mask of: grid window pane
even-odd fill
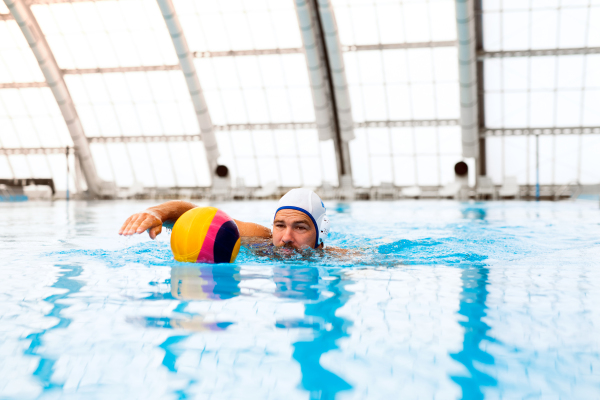
[[[15,177],[14,176],[11,165],[9,163],[8,157],[4,155],[0,155],[0,179],[12,179]]]
[[[177,65],[177,57],[157,3],[151,0],[121,0],[116,1],[81,2],[56,4],[37,4],[32,6],[32,10],[42,29],[60,67],[65,69],[118,67],[148,65]]]
[[[252,123],[313,122],[315,118],[305,60],[303,54],[202,58],[195,61],[200,79],[213,122],[218,125]]]
[[[449,0],[434,0],[426,2],[406,2],[383,0],[364,2],[358,2],[350,0],[333,0],[332,3],[336,17],[341,43],[348,46],[354,45],[441,41],[456,40],[455,9],[454,1]]]
[[[21,89],[0,89],[0,147],[23,147],[27,148],[38,147],[64,147],[73,145],[64,120],[53,96],[49,88],[25,88]]]
[[[356,185],[366,187],[377,186],[383,182],[391,182],[399,186],[424,185],[444,185],[455,180],[454,166],[457,162],[462,160],[461,151],[461,138],[460,127],[456,126],[439,127],[387,128],[356,129],[357,138],[350,145],[353,163],[353,172]]]
[[[597,77],[596,67],[600,65],[600,54],[571,55],[544,57],[519,57],[485,61],[485,96],[486,126],[492,128],[561,127],[598,126],[600,120],[597,116],[598,93],[600,92],[600,81]]]
[[[415,158],[411,156],[399,156],[394,158],[394,168],[395,184],[401,186],[413,186],[417,184],[416,175],[415,171],[416,167]]]
[[[293,2],[283,1],[273,1],[267,2],[247,1],[227,2],[216,0],[210,0],[201,2],[190,0],[176,0],[174,3],[189,44],[191,50],[199,52],[283,48],[301,48],[301,39],[296,15]]]
[[[600,154],[600,135],[583,135],[580,139],[581,156],[580,159],[580,183],[585,184],[597,184],[600,180],[600,157],[597,156]]]
[[[149,156],[147,144],[143,143],[127,143],[127,150],[129,157],[131,157],[132,168],[135,181],[140,183],[145,187],[156,187],[156,182],[154,169],[156,168]]]
[[[459,104],[457,59],[456,48],[435,48],[433,49],[419,49],[346,52],[344,58],[346,66],[354,121],[429,119],[455,119],[459,117]]]
[[[600,4],[591,2],[563,2],[552,4],[544,2],[517,2],[521,5],[513,8],[509,2],[498,3],[485,1],[483,7],[484,47],[488,51],[539,49],[568,48],[580,48],[590,46],[597,46],[600,41],[599,36]]]
[[[5,21],[0,21],[0,83],[25,82],[43,82],[44,78],[37,62],[17,23],[13,20],[7,20]]]
[[[231,167],[232,181],[236,183],[241,179],[246,186],[262,186],[272,183],[282,186],[290,187],[297,186],[319,186],[325,181],[337,185],[337,173],[335,165],[335,155],[330,141],[319,142],[316,130],[309,129],[305,130],[287,130],[223,131],[217,133],[217,138],[221,151],[220,162]]]
[[[65,79],[71,92],[87,136],[123,136],[158,135],[195,135],[199,130],[193,107],[182,75],[179,71],[155,71],[153,72],[137,72],[73,75],[66,75]]]

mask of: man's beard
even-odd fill
[[[312,255],[312,249],[308,246],[299,249],[288,243],[287,243],[282,246],[274,247],[274,255],[284,258],[301,258],[306,257]]]

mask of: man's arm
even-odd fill
[[[267,238],[271,238],[272,236],[271,230],[261,225],[249,222],[245,222],[234,220],[238,228],[241,237],[254,237]]]
[[[170,201],[157,206],[151,207],[144,211],[133,215],[128,218],[119,230],[119,234],[127,236],[138,233],[142,233],[146,230],[149,230],[149,235],[151,239],[155,239],[157,235],[161,233],[163,222],[176,221],[181,215],[197,206],[191,203],[183,201]]]
[[[149,230],[149,235],[151,239],[155,239],[157,235],[161,233],[163,223],[168,222],[175,222],[181,215],[197,206],[191,203],[183,201],[170,201],[154,207],[151,207],[144,211],[130,216],[125,222],[119,231],[119,234],[127,236],[142,233],[146,230]],[[258,224],[234,220],[242,237],[254,237],[271,238],[271,230]]]

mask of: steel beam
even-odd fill
[[[12,83],[0,83],[0,89],[14,89],[31,88],[35,88],[48,87],[48,86],[47,82],[14,82]]]
[[[477,52],[477,56],[478,60],[482,60],[494,58],[532,57],[549,56],[581,55],[594,54],[600,54],[600,47],[587,47],[585,48],[573,48],[551,49],[524,50],[510,51],[501,51],[487,52],[482,49]]]
[[[500,129],[487,128],[480,131],[480,137],[516,136],[527,136],[550,135],[579,135],[600,134],[600,127],[545,127],[540,128],[498,128]]]
[[[112,137],[108,136],[100,137],[89,137],[88,140],[91,143],[141,143],[164,142],[162,143],[171,142],[200,142],[201,140],[200,135],[155,135],[153,136],[118,136]]]
[[[415,42],[397,43],[383,44],[361,45],[342,46],[342,51],[346,52],[353,51],[385,50],[405,49],[426,48],[451,47],[456,47],[458,43],[455,41],[438,41],[434,42]]]
[[[342,52],[367,51],[404,49],[425,48],[450,47],[456,47],[457,41],[437,41],[435,42],[423,42],[401,43],[362,45],[341,46]],[[198,51],[192,53],[195,58],[233,57],[244,56],[279,55],[280,54],[296,54],[304,52],[304,48],[277,48],[273,49],[258,49],[242,50],[220,51]],[[303,36],[311,28],[305,25],[306,21],[300,21],[302,24],[301,28]],[[307,39],[311,40],[309,35]],[[299,14],[299,18],[302,16]]]
[[[389,127],[426,127],[449,126],[454,126],[459,125],[460,120],[452,119],[434,119],[432,120],[399,120],[377,121],[371,121],[359,122],[355,123],[355,128],[366,128]]]
[[[303,48],[278,48],[274,49],[259,49],[243,50],[221,51],[198,51],[192,53],[195,58],[229,57],[246,56],[274,55],[283,54],[297,54],[303,52]]]
[[[196,135],[183,134],[181,135],[157,135],[135,136],[116,136],[88,137],[87,140],[91,143],[138,143],[161,142],[197,142],[201,141],[200,136]],[[459,120],[448,119],[446,120],[404,120],[370,121],[359,122],[355,123],[355,128],[380,128],[403,127],[422,127],[455,126],[459,125]],[[315,123],[265,123],[263,124],[250,124],[214,125],[214,131],[282,130],[291,130],[314,129],[317,127]],[[0,155],[29,154],[65,154],[65,147],[58,148],[0,148]],[[523,133],[512,133],[513,130],[507,129],[507,133],[501,133],[497,130],[490,129],[482,133],[482,136],[517,135]],[[600,129],[600,128],[556,128],[559,129],[581,129],[586,131],[582,133],[598,133],[597,131],[589,132],[588,129]]]
[[[202,141],[198,135],[156,135],[152,136],[118,136],[88,137],[89,143],[137,143],[160,142],[189,142]],[[447,126],[458,126],[459,120],[449,119],[447,120],[407,120],[385,121],[368,121],[355,123],[355,128],[379,128],[402,127],[424,127]],[[286,130],[317,129],[316,123],[266,123],[264,124],[236,124],[220,126],[214,125],[214,131],[267,130]]]
[[[307,122],[302,123],[294,122],[291,123],[259,123],[239,124],[219,125],[215,125],[214,127],[216,131],[228,131],[251,130],[285,130],[289,129],[293,130],[302,129],[317,129],[317,123]]]
[[[40,154],[44,155],[53,154],[66,154],[66,147],[59,147],[57,148],[0,148],[0,155],[6,155],[4,156],[13,155],[33,155]]]
[[[196,70],[194,63],[194,57],[190,51],[181,25],[176,14],[172,0],[156,0],[160,9],[172,40],[181,68],[183,72],[195,111],[201,134],[211,175],[214,179],[219,156],[220,155],[212,122]]]
[[[10,14],[6,14],[0,13],[0,21],[13,20],[14,20],[14,17]]]
[[[21,30],[39,64],[41,70],[58,104],[74,144],[76,154],[79,159],[87,184],[89,192],[94,196],[114,196],[114,186],[110,183],[101,181],[97,174],[95,166],[84,131],[73,102],[58,65],[44,36],[31,10],[24,0],[3,0],[6,4]]]
[[[84,74],[107,73],[117,73],[140,72],[165,71],[181,70],[180,65],[158,65],[156,66],[137,66],[123,67],[101,68],[72,69],[65,69],[61,70],[63,74]]]
[[[474,0],[456,0],[456,14],[458,46],[459,79],[460,87],[461,122],[462,136],[462,156],[468,158],[479,158],[478,133],[478,114],[477,83],[476,46],[476,41],[475,37],[476,33],[474,11]]]

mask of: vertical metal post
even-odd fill
[[[536,201],[539,201],[540,197],[540,193],[539,174],[539,134],[535,134],[536,142]]]
[[[484,70],[484,60],[477,59],[476,64],[476,80],[477,102],[477,113],[478,131],[481,132],[485,129],[485,103]],[[482,0],[474,0],[474,5],[475,45],[475,55],[484,51],[483,32],[483,13]],[[485,136],[478,135],[479,144],[477,166],[477,176],[487,176],[486,157],[486,140]]]
[[[70,172],[69,163],[69,146],[66,146],[66,170],[67,174],[66,179],[66,199],[68,202],[69,198],[69,176]]]

